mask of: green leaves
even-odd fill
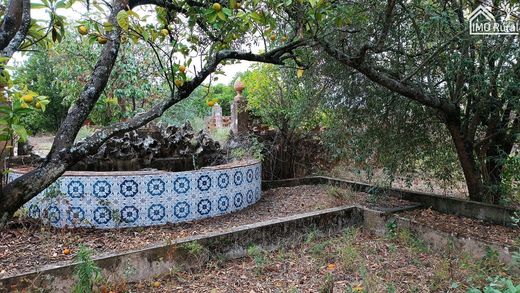
[[[15,133],[19,136],[19,140],[23,142],[27,141],[28,137],[28,135],[27,131],[24,126],[16,124],[14,124],[11,126]]]
[[[31,3],[31,9],[42,9],[47,8],[49,7],[41,3]]]
[[[127,11],[123,10],[117,14],[116,19],[118,24],[123,30],[127,31],[129,27],[129,17]]]

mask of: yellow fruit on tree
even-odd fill
[[[216,12],[220,12],[222,8],[220,4],[221,3],[214,3],[212,7],[213,7],[213,8]]]
[[[107,39],[106,37],[102,36],[98,36],[97,38],[97,42],[100,44],[106,44],[108,40]]]
[[[180,79],[176,79],[175,81],[175,85],[178,87],[181,87],[184,83],[184,81]]]
[[[187,72],[186,71],[186,66],[182,65],[179,66],[179,71],[183,73]]]
[[[84,35],[88,34],[88,28],[85,26],[84,25],[80,25],[78,28],[78,32],[82,35]]]
[[[300,78],[302,77],[304,73],[304,69],[302,68],[298,68],[297,71],[297,77]]]
[[[42,106],[41,102],[37,102],[35,106],[37,109],[41,109],[42,107]]]
[[[31,95],[24,95],[23,97],[22,95],[22,100],[26,103],[32,103],[33,101],[33,96]]]
[[[21,104],[21,108],[25,109],[30,107],[29,106],[28,104],[24,102],[24,103]]]
[[[165,28],[160,31],[163,36],[168,36],[169,34],[169,33],[168,29]]]
[[[215,104],[215,102],[213,101],[208,101],[207,104],[209,107],[213,107]]]
[[[277,40],[276,39],[276,35],[274,34],[273,34],[270,36],[270,40],[273,41]]]

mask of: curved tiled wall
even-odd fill
[[[108,228],[149,226],[188,221],[216,216],[240,210],[257,202],[261,196],[261,163],[256,161],[246,163],[233,167],[221,166],[186,172],[165,172],[161,171],[151,172],[142,171],[134,172],[68,172],[37,196],[24,205],[30,217],[41,218],[56,227],[83,227]],[[16,170],[9,175],[11,180],[22,175]]]

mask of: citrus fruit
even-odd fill
[[[88,28],[85,26],[84,25],[80,25],[78,28],[78,32],[82,35],[84,35],[88,34]]]
[[[33,101],[33,96],[31,95],[24,95],[23,97],[22,95],[22,100],[26,103],[32,103]]]
[[[108,40],[103,36],[98,36],[97,38],[97,42],[100,44],[106,44]]]

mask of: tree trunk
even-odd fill
[[[473,149],[473,144],[466,139],[461,129],[461,123],[457,114],[451,116],[446,119],[446,124],[452,139],[466,182],[470,200],[482,202],[484,201],[489,202],[489,198],[484,197],[483,190],[482,177],[474,156]]]
[[[483,184],[487,192],[490,196],[490,202],[496,204],[500,204],[503,197],[502,180],[503,171],[504,167],[504,163],[508,155],[511,153],[513,146],[512,140],[508,140],[505,135],[498,135],[493,139],[491,140],[489,145],[487,146],[485,162],[485,176],[483,176]]]

